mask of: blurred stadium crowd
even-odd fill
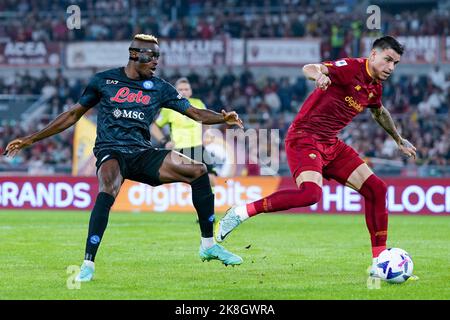
[[[354,10],[359,5],[366,5],[365,1],[347,0],[318,1],[308,0],[204,0],[158,0],[154,1],[138,0],[99,1],[87,0],[6,0],[0,2],[0,12],[4,12],[0,29],[0,39],[9,39],[17,41],[79,41],[128,40],[131,34],[143,33],[152,34],[158,37],[174,39],[219,39],[224,37],[243,38],[318,37],[322,38],[322,56],[325,60],[348,56],[358,56],[360,52],[360,39],[371,32],[363,23],[368,18],[365,10]],[[418,11],[406,11],[396,14],[384,12],[380,31],[384,34],[401,35],[433,35],[450,33],[450,18],[447,10],[432,10],[423,15]],[[72,4],[79,5],[83,16],[81,29],[69,33],[65,20],[66,8]]]
[[[263,1],[241,0],[160,0],[151,2],[140,0],[98,1],[5,0],[0,2],[1,21],[0,26],[0,40],[29,41],[128,40],[131,34],[150,33],[163,38],[209,39],[226,36],[241,38],[276,37],[303,37],[312,36],[322,38],[322,60],[334,59],[344,56],[360,56],[359,40],[366,32],[361,22],[366,19],[358,16],[349,8],[358,5],[358,1],[267,0]],[[450,165],[450,123],[449,112],[450,90],[450,74],[435,66],[433,72],[414,75],[396,75],[384,84],[384,103],[398,123],[403,136],[415,144],[418,150],[418,160],[404,160],[396,150],[396,145],[370,117],[370,112],[365,112],[343,131],[341,137],[367,158],[379,158],[407,162],[410,166],[433,165]],[[279,128],[281,140],[305,98],[312,89],[312,84],[303,77],[299,68],[299,77],[256,77],[251,69],[234,70],[230,68],[223,74],[218,74],[213,68],[201,74],[192,69],[175,71],[169,75],[160,70],[158,75],[172,83],[180,76],[187,76],[192,84],[194,96],[202,99],[209,108],[218,111],[223,108],[236,110],[245,121],[247,128]],[[52,96],[48,118],[43,118],[40,124],[27,128],[2,120],[0,130],[0,146],[5,147],[8,141],[19,136],[23,136],[42,128],[51,119],[77,101],[88,80],[65,76],[64,71],[58,71],[56,77],[50,77],[44,69],[38,77],[26,71],[18,71],[15,77],[0,78],[1,94],[31,94]],[[397,14],[386,13],[383,17],[382,33],[389,34],[427,35],[450,34],[449,10],[432,11],[424,15],[408,11]],[[12,168],[19,166],[70,166],[72,158],[71,144],[73,133],[72,129],[24,151],[14,159],[0,158],[0,166]],[[81,29],[69,33],[65,23],[65,9],[71,4],[77,4],[86,14]],[[281,162],[285,162],[285,155],[281,149]],[[285,148],[282,140],[279,147]],[[54,13],[61,12],[62,18]]]

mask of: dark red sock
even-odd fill
[[[291,189],[278,191],[264,198],[249,204],[247,204],[247,210],[249,217],[265,212],[276,212],[298,207],[303,207],[312,205],[321,200],[322,190],[316,183],[310,182],[302,182],[300,189]]]
[[[365,215],[367,227],[370,233],[373,257],[377,257],[386,247],[388,224],[388,214],[386,208],[386,199],[387,187],[385,183],[375,175],[371,175],[364,183],[359,191],[361,195],[365,198]]]

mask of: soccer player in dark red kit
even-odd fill
[[[215,235],[217,241],[222,242],[231,231],[248,218],[264,212],[274,212],[313,205],[321,199],[323,178],[332,179],[357,191],[365,198],[365,217],[371,240],[373,261],[370,273],[374,275],[377,257],[386,247],[388,228],[388,214],[386,208],[386,184],[376,176],[355,150],[337,138],[338,134],[354,117],[368,108],[377,122],[396,142],[400,151],[409,157],[416,157],[416,148],[399,134],[389,112],[382,104],[382,82],[390,76],[399,62],[404,50],[403,46],[393,37],[385,36],[374,41],[369,58],[347,58],[336,61],[305,65],[302,70],[306,78],[314,81],[317,87],[305,101],[294,121],[290,126],[285,141],[285,146],[289,166],[298,189],[278,191],[258,201],[244,205],[230,208],[217,225]]]

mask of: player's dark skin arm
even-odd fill
[[[243,128],[243,124],[242,120],[238,117],[237,113],[233,111],[227,113],[224,109],[220,114],[211,110],[205,109],[198,109],[192,106],[191,106],[186,110],[185,115],[194,120],[208,125],[215,124],[226,123],[230,125],[237,125],[241,128]]]
[[[36,142],[59,133],[65,130],[75,124],[89,109],[76,102],[68,111],[64,112],[59,115],[43,129],[38,132],[25,137],[19,138],[12,141],[7,145],[4,155],[11,157],[15,156],[20,150],[31,145]],[[104,163],[103,163],[98,172],[99,190],[101,192],[105,192],[116,197],[120,189],[123,179],[120,173],[119,165],[117,159],[113,159]]]
[[[372,108],[370,109],[372,116],[379,125],[392,137],[399,147],[402,152],[408,156],[412,156],[416,159],[416,148],[407,140],[401,137],[397,130],[394,122],[388,110],[383,106],[380,108]]]
[[[43,129],[35,133],[28,136],[16,139],[12,141],[7,145],[4,155],[12,157],[18,153],[22,149],[29,146],[34,143],[41,140],[59,133],[70,127],[74,124],[87,112],[88,108],[84,107],[78,103],[76,103],[67,111],[62,113],[59,115]]]

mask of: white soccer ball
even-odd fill
[[[413,270],[413,262],[410,255],[404,250],[399,248],[388,248],[382,251],[378,257],[377,264],[377,271],[382,280],[391,283],[401,283],[405,282],[408,278],[412,276]]]

